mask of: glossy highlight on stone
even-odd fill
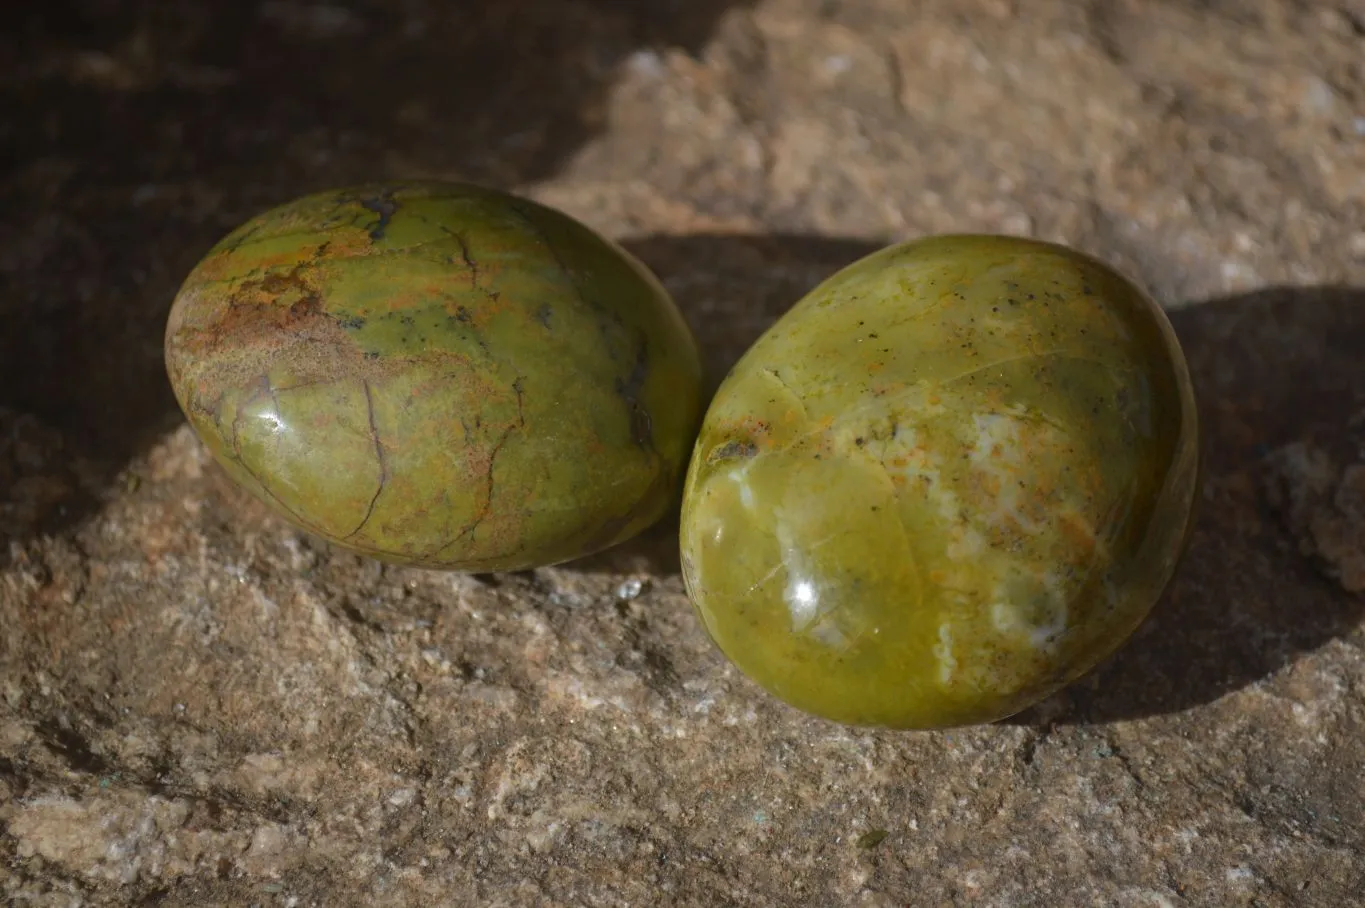
[[[701,364],[692,335],[660,283],[625,251],[564,214],[514,195],[464,184],[420,182],[360,186],[307,196],[255,217],[218,243],[188,276],[172,306],[164,339],[167,370],[178,401],[199,437],[233,477],[293,523],[344,548],[380,559],[435,568],[481,571],[524,569],[576,558],[621,542],[659,519],[674,500],[701,412]]]
[[[684,581],[711,638],[742,671],[777,697],[803,710],[843,723],[904,728],[946,727],[993,721],[1020,711],[1083,674],[1121,645],[1145,618],[1171,577],[1189,536],[1199,477],[1199,431],[1194,393],[1183,353],[1164,313],[1142,290],[1104,264],[1065,247],[1025,239],[969,235],[931,237],[886,248],[838,272],[800,301],[734,365],[705,416],[686,482],[681,538]]]

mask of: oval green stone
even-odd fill
[[[190,273],[170,310],[165,341],[167,368],[177,399],[197,434],[233,477],[295,524],[342,547],[381,559],[436,568],[484,571],[523,569],[570,559],[619,543],[659,519],[673,502],[701,412],[701,362],[691,333],[659,282],[625,251],[562,213],[506,193],[460,184],[405,183],[366,186],[311,195],[265,213],[225,237]]]
[[[727,376],[705,417],[685,486],[681,539],[685,584],[711,637],[742,671],[777,697],[803,710],[844,723],[909,728],[944,727],[997,720],[1025,708],[1084,673],[1121,645],[1145,618],[1173,574],[1191,526],[1200,463],[1196,403],[1182,350],[1162,310],[1136,286],[1100,262],[1060,246],[1007,237],[942,236],[889,247],[845,268],[802,299],[752,347]]]

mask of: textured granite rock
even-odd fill
[[[634,3],[538,0],[512,5],[409,0],[384,6],[286,2],[205,4],[53,2],[8,15],[0,42],[0,313],[0,535],[0,902],[19,905],[856,905],[1346,906],[1365,892],[1365,600],[1350,593],[1361,539],[1356,416],[1365,403],[1365,9],[1358,3],[999,0],[784,0]],[[706,347],[713,377],[804,290],[881,242],[939,230],[1001,230],[1072,242],[1135,273],[1171,307],[1202,396],[1210,443],[1203,516],[1175,585],[1138,637],[1091,677],[1012,722],[941,734],[849,731],[801,716],[762,695],[713,652],[683,598],[670,526],[587,562],[525,574],[470,577],[382,567],[296,534],[230,485],[180,424],[160,371],[160,330],[177,282],[214,239],[254,211],[308,189],[395,176],[475,178],[523,190],[622,240],[672,288]]]
[[[1324,440],[1302,439],[1283,446],[1272,455],[1267,484],[1268,499],[1284,518],[1287,528],[1297,537],[1302,553],[1313,558],[1350,593],[1365,593],[1365,433],[1365,411],[1350,417],[1345,428],[1333,425]],[[1337,455],[1318,445],[1322,444],[1339,449]]]

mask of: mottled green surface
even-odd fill
[[[988,721],[1016,713],[1081,674],[1121,644],[1146,616],[1169,579],[1187,538],[1198,479],[1198,417],[1186,363],[1164,314],[1141,291],[1105,266],[1060,247],[1011,238],[950,236],[893,246],[853,264],[814,290],[768,331],[731,371],[706,415],[685,491],[682,538],[685,583],[714,641],[752,679],[796,707],[846,723],[928,728]]]
[[[354,551],[394,561],[469,571],[519,569],[571,559],[619,542],[657,520],[672,501],[700,414],[700,363],[692,336],[660,284],[626,253],[565,215],[517,197],[464,185],[423,183],[365,186],[306,197],[252,219],[217,245],[189,275],[174,304],[165,334],[168,371],[178,400],[198,434],[233,476],[301,527]]]

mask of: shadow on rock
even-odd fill
[[[700,234],[685,236],[654,236],[625,241],[622,245],[654,271],[669,290],[697,336],[705,361],[708,388],[711,392],[746,349],[802,296],[836,271],[880,247],[880,243],[802,235],[750,235]],[[675,576],[680,570],[678,543],[678,515],[676,511],[639,536],[608,551],[567,564],[564,568],[589,573],[646,573]]]
[[[304,192],[373,179],[437,176],[506,185],[547,177],[604,124],[607,93],[621,63],[643,48],[700,50],[724,13],[752,0],[523,0],[406,0],[402,3],[152,2],[113,4],[91,0],[54,0],[8,13],[0,44],[0,156],[0,290],[0,436],[33,436],[52,457],[84,458],[108,479],[180,419],[161,367],[164,319],[179,282],[210,245],[249,215]],[[25,514],[42,505],[31,527],[8,526],[14,537],[72,524],[96,504],[87,494],[56,495],[57,481],[13,504]],[[47,473],[23,452],[34,445],[19,439],[12,468],[0,469],[43,485]]]
[[[1204,494],[1193,542],[1171,588],[1134,639],[1098,670],[1052,700],[1012,721],[1022,724],[1100,722],[1177,712],[1210,702],[1283,669],[1299,656],[1353,630],[1365,612],[1365,598],[1349,594],[1301,553],[1299,540],[1266,494],[1278,450],[1305,441],[1317,450],[1338,452],[1346,464],[1361,456],[1351,441],[1353,418],[1365,408],[1365,290],[1334,288],[1295,289],[1281,288],[1208,302],[1172,313],[1199,389],[1207,459]]]

